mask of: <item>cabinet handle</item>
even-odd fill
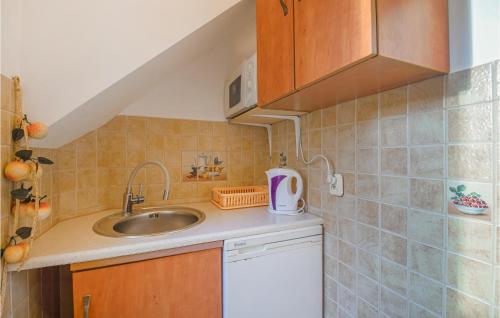
[[[285,0],[280,0],[281,8],[282,6],[284,16],[287,16],[288,14],[288,8],[285,2]]]
[[[84,318],[88,318],[89,316],[89,311],[91,296],[89,295],[85,295],[84,297],[83,295],[83,300]]]

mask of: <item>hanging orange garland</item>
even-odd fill
[[[7,264],[19,263],[18,270],[20,270],[23,264],[28,257],[39,220],[47,218],[51,212],[50,204],[42,201],[47,196],[41,196],[39,184],[42,173],[41,165],[50,165],[54,163],[49,159],[44,157],[34,157],[29,145],[29,138],[40,139],[44,138],[48,131],[47,126],[39,122],[30,122],[22,110],[20,81],[18,77],[13,77],[15,112],[15,127],[12,131],[12,139],[14,143],[15,158],[4,167],[4,177],[13,182],[15,189],[11,191],[13,203],[11,211],[13,218],[13,222],[10,227],[8,244],[2,250],[1,304],[3,309],[7,283]],[[31,218],[31,227],[19,227],[19,217]],[[25,183],[30,185],[25,188]]]

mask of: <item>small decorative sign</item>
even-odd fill
[[[224,162],[226,161],[221,156],[216,153],[209,154],[207,153],[199,153],[197,157],[193,159],[193,161],[190,166],[188,171],[183,171],[183,181],[187,182],[194,181],[218,181],[227,180]]]

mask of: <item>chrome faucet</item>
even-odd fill
[[[143,203],[145,198],[142,194],[142,183],[140,186],[139,194],[134,196],[132,192],[132,183],[137,174],[140,169],[149,164],[156,165],[162,169],[164,177],[164,182],[165,186],[163,194],[163,200],[167,200],[169,195],[170,187],[170,176],[168,171],[164,164],[158,161],[146,161],[136,166],[132,172],[128,181],[127,188],[123,200],[123,216],[129,216],[132,212],[132,205],[137,204]]]

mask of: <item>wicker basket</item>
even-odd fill
[[[212,189],[212,203],[221,209],[233,209],[268,205],[269,199],[269,194],[266,186],[243,186],[239,187],[221,187]]]

